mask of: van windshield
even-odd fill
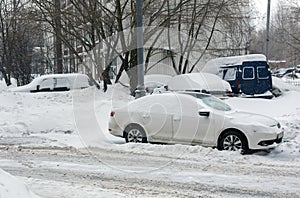
[[[236,73],[237,69],[235,68],[229,68],[225,70],[224,71],[224,75],[223,79],[227,81],[231,81],[236,79]]]

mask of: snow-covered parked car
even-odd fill
[[[170,79],[172,79],[172,77],[168,75],[156,74],[153,74],[149,75],[145,75],[144,80],[145,88],[146,92],[151,94],[157,89],[159,89],[167,85]]]
[[[138,142],[142,143],[149,142],[192,144],[197,144],[205,146],[217,147],[220,150],[246,151],[250,149],[265,149],[272,148],[282,141],[283,135],[283,130],[278,122],[272,118],[256,114],[235,111],[228,105],[221,100],[213,96],[200,93],[191,92],[191,95],[185,94],[173,93],[157,94],[146,96],[131,102],[124,107],[112,110],[109,123],[109,132],[113,135],[125,138],[126,142]]]
[[[171,79],[168,82],[168,89],[171,91],[194,91],[208,93],[215,95],[223,95],[232,92],[230,84],[224,80],[223,80],[218,76],[213,74],[201,72],[202,73],[195,73],[183,74],[175,76]]]
[[[80,89],[87,88],[94,85],[93,81],[91,81],[91,80],[87,75],[83,74],[71,73],[73,74],[55,74],[43,75],[34,79],[32,82],[26,85],[13,88],[9,89],[10,91],[21,92],[41,92],[60,91],[67,91],[75,89]]]

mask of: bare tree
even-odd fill
[[[7,84],[9,85],[11,84],[10,79],[12,77],[16,78],[19,84],[26,84],[30,82],[31,78],[31,65],[33,49],[39,43],[40,39],[38,24],[31,20],[31,8],[26,2],[19,0],[15,0],[11,1],[7,0],[1,0],[0,3],[1,11],[0,9],[1,31],[0,41],[2,44],[0,48],[0,69],[3,74]]]
[[[271,22],[270,37],[270,41],[269,56],[271,60],[282,60],[286,61],[287,65],[294,66],[298,65],[300,61],[299,55],[300,49],[300,23],[299,25],[300,17],[300,5],[298,1],[292,0],[286,1],[277,1],[277,9],[273,11],[273,16]],[[256,52],[263,53],[264,46],[265,40],[265,29],[263,28],[252,35],[251,51]]]
[[[111,82],[108,75],[112,61],[118,58],[121,66],[117,74],[116,82],[125,70],[130,78],[130,87],[133,95],[137,84],[136,67],[136,40],[135,29],[136,19],[135,0],[114,0],[105,2],[94,0],[81,1],[75,0],[69,0],[69,5],[63,5],[60,11],[61,19],[61,39],[69,56],[73,56],[83,63],[85,58],[82,54],[87,54],[96,66],[100,80],[103,80],[105,85]],[[236,5],[238,1],[233,2],[226,0],[219,1],[213,0],[208,0],[200,2],[195,0],[183,0],[179,1],[159,0],[144,0],[144,19],[145,25],[144,42],[147,47],[146,52],[146,69],[150,69],[153,65],[149,66],[150,58],[159,53],[158,49],[168,50],[167,55],[157,62],[162,61],[167,58],[171,59],[173,70],[177,73],[183,73],[192,72],[196,66],[210,48],[212,43],[216,41],[215,37],[216,31],[220,33],[224,30],[222,25],[226,20],[230,24],[235,22],[233,19],[242,12],[241,7],[248,4],[240,4]],[[53,29],[53,33],[57,29],[55,21],[57,12],[52,11],[55,6],[51,0],[46,1],[34,0],[34,2],[39,8],[44,15],[44,20],[50,24]],[[174,39],[170,33],[170,29],[176,29],[178,33]],[[174,45],[180,46],[176,53],[172,49]],[[160,45],[161,37],[165,37],[164,43]],[[240,39],[241,40],[235,44],[240,46],[244,39]],[[233,29],[233,25],[225,30],[228,32]],[[90,65],[84,65],[88,72],[90,69]],[[239,9],[230,9],[234,5]],[[195,51],[198,52],[195,59]]]
[[[163,36],[167,41],[167,45],[163,44],[163,51],[167,54],[159,61],[163,61],[169,59],[175,74],[193,72],[207,57],[216,56],[238,55],[248,53],[248,49],[250,40],[250,34],[252,30],[250,23],[249,0],[239,1],[226,0],[218,1],[213,0],[199,1],[194,0],[192,1],[162,1],[161,4],[165,9],[158,6],[153,9],[146,8],[145,13],[150,12],[148,21],[158,26],[162,26],[167,29],[159,33],[145,35],[151,38],[152,44],[147,52],[146,61],[146,69],[151,69],[152,66],[148,68],[148,63],[153,55],[158,53],[153,46],[158,46],[155,42],[165,42],[155,38]],[[153,16],[156,16],[154,21]]]

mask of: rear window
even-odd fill
[[[244,67],[243,70],[243,74],[242,78],[245,80],[251,80],[255,78],[254,73],[254,68],[252,67]]]
[[[267,68],[265,67],[257,67],[257,74],[259,79],[268,79],[269,77],[269,72]]]

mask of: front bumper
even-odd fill
[[[263,140],[258,143],[258,145],[263,146],[269,146],[274,144],[278,144],[282,142],[283,136],[283,132],[282,132],[278,134],[276,138],[277,139],[267,140]]]
[[[284,134],[285,133],[281,130],[274,133],[264,133],[256,134],[253,136],[252,137],[252,141],[249,142],[249,149],[254,149],[252,150],[261,149],[270,149],[276,147],[280,142],[281,144]]]

